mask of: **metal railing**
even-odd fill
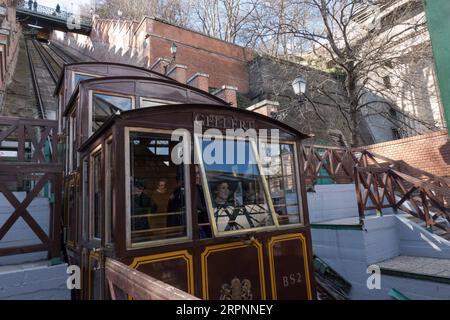
[[[23,1],[18,1],[17,6],[18,10],[27,12],[32,13],[36,13],[60,20],[63,22],[71,21],[74,19],[79,19],[81,25],[88,26],[92,26],[92,18],[90,17],[78,15],[77,14],[62,10],[56,11],[56,8],[49,7],[38,4],[34,7],[34,2],[32,3],[26,0],[21,0]]]

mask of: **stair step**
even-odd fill
[[[419,279],[427,281],[437,282],[450,284],[450,259],[441,259],[425,257],[407,256],[398,256],[378,263],[377,264],[381,269],[381,274],[403,277]]]

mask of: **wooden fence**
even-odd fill
[[[0,226],[0,243],[16,224],[21,217],[41,242],[30,245],[10,247],[4,245],[0,249],[0,256],[12,255],[42,251],[48,251],[50,258],[59,257],[60,251],[61,194],[62,188],[62,165],[58,162],[57,149],[57,121],[45,120],[0,117],[0,143],[2,154],[0,158],[0,192],[13,208],[11,213],[4,223]],[[44,195],[50,200],[49,225],[49,233],[45,232],[28,210],[29,205],[38,197]],[[25,197],[21,202],[13,191],[26,192]]]
[[[352,149],[328,147],[313,145],[302,146],[302,154],[304,166],[303,170],[307,185],[315,185],[319,179],[330,179],[335,183],[355,183],[360,219],[364,219],[366,212],[376,210],[380,212],[384,209],[389,208],[400,209],[424,221],[427,227],[435,226],[450,233],[450,230],[443,221],[450,223],[450,179],[437,176],[410,166],[402,161],[396,161],[371,152],[362,148]]]
[[[136,300],[199,300],[198,298],[176,288],[154,278],[141,272],[131,268],[120,262],[106,257],[105,266],[105,276],[111,300],[126,300],[129,298]]]

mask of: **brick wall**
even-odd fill
[[[446,176],[450,177],[450,139],[448,138],[447,131],[441,131],[393,141],[367,146],[366,149],[394,160],[402,160],[412,166],[417,168],[439,176]]]
[[[225,85],[231,85],[237,87],[239,92],[245,93],[248,92],[249,84],[247,65],[247,61],[252,58],[252,54],[248,49],[235,45],[188,30],[156,20],[149,20],[148,29],[150,36],[150,61],[153,61],[160,57],[170,57],[170,53],[169,49],[173,41],[177,46],[177,55],[176,62],[187,66],[188,73],[188,77],[197,72],[205,73],[210,75],[209,82],[210,87],[219,88]]]
[[[19,39],[21,35],[21,28],[20,24],[16,22],[16,10],[14,4],[10,1],[0,0],[0,5],[7,8],[5,15],[0,15],[0,89],[0,111],[2,111],[4,104],[4,99],[7,85],[11,82],[17,62],[19,43]]]
[[[188,78],[197,73],[209,74],[209,86],[213,88],[220,88],[224,85],[236,86],[239,92],[247,93],[249,89],[249,84],[247,64],[253,57],[251,50],[207,36],[203,34],[172,25],[154,18],[145,17],[140,23],[131,23],[124,21],[104,20],[100,19],[96,20],[90,37],[72,33],[63,33],[55,30],[51,36],[53,41],[57,41],[97,60],[104,61],[118,62],[137,65],[144,67],[149,67],[159,58],[171,59],[170,48],[173,42],[178,46],[175,64],[186,65]]]

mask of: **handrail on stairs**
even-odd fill
[[[132,298],[135,300],[200,300],[196,297],[191,295],[168,284],[158,280],[150,276],[128,266],[119,261],[110,258],[106,258],[105,265],[105,276],[111,300],[125,300]]]
[[[402,161],[396,161],[374,153],[364,148],[340,148],[315,145],[303,145],[301,152],[303,163],[303,171],[307,185],[314,186],[318,180],[324,178],[331,179],[336,183],[355,183],[360,220],[364,219],[367,211],[375,210],[382,213],[383,209],[390,208],[404,211],[424,221],[428,228],[437,227],[450,233],[450,179],[437,176],[411,166]]]

